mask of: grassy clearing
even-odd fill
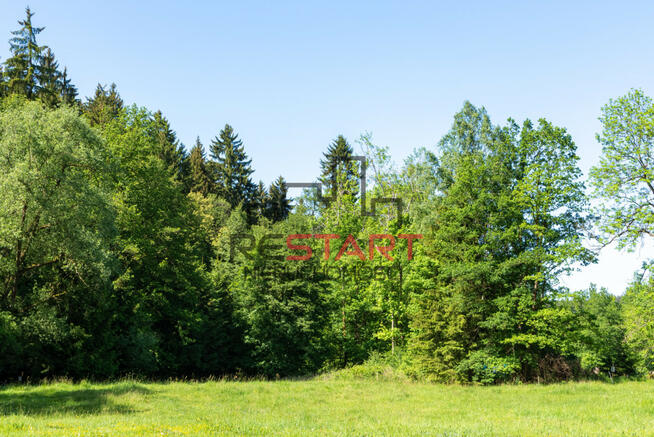
[[[318,379],[305,381],[203,382],[140,383],[128,381],[109,384],[77,384],[59,383],[37,386],[13,386],[0,389],[0,435],[50,435],[55,436],[94,435],[429,435],[457,436],[470,435],[635,435],[654,435],[654,382],[596,383],[482,387],[447,386],[397,381]]]

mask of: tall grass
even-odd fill
[[[303,381],[260,381],[238,382],[228,381],[145,383],[130,380],[108,384],[58,382],[36,386],[11,386],[0,389],[0,435],[96,436],[191,435],[403,435],[476,436],[487,435],[525,436],[536,435],[631,435],[635,436],[654,435],[654,382],[628,382],[612,384],[599,382],[569,383],[547,385],[465,386],[446,386],[401,380],[350,378],[341,375],[335,378],[321,378]]]

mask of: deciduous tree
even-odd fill
[[[604,130],[596,137],[603,147],[600,164],[591,169],[590,178],[595,198],[601,201],[597,213],[601,241],[607,244],[615,240],[620,248],[633,248],[642,236],[654,236],[654,103],[641,90],[633,90],[626,95],[611,101],[603,107],[600,119]]]

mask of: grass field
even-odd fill
[[[134,435],[387,435],[440,435],[444,436],[511,435],[519,436],[540,435],[654,435],[654,382],[596,383],[479,387],[434,385],[408,382],[363,380],[316,380],[304,381],[169,383],[144,383],[127,381],[110,384],[79,384],[57,383],[38,386],[13,386],[0,388],[0,435],[54,435],[58,436],[95,435],[129,436]]]

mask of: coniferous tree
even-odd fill
[[[286,183],[282,176],[278,176],[280,177],[270,186],[267,205],[267,217],[274,222],[285,220],[287,218],[291,208],[289,199],[287,197],[287,188]]]
[[[4,75],[6,78],[6,83],[5,88],[7,94],[17,94],[27,96],[27,63],[24,56],[18,55],[10,58],[5,61]]]
[[[38,88],[38,79],[42,53],[46,46],[39,46],[36,40],[36,36],[45,28],[32,26],[32,18],[33,14],[28,6],[26,9],[26,18],[17,22],[23,27],[16,31],[11,32],[15,36],[9,40],[12,57],[5,62],[8,82],[9,93],[16,94],[21,94],[31,99],[36,95]]]
[[[259,217],[267,217],[267,209],[269,202],[268,192],[263,181],[259,181],[254,196],[253,202],[254,206],[254,210],[258,218]]]
[[[123,102],[117,90],[114,82],[107,91],[102,85],[98,84],[93,98],[88,98],[86,103],[84,104],[83,111],[88,118],[92,126],[105,124],[117,117],[120,111],[123,107]]]
[[[57,106],[60,100],[61,80],[61,75],[58,69],[58,64],[51,49],[48,48],[40,59],[37,77],[39,86],[38,85],[37,97],[47,105],[51,107]]]
[[[73,85],[68,76],[67,69],[65,66],[63,72],[61,75],[61,80],[60,97],[62,102],[67,105],[72,105],[78,103],[77,97],[78,93],[77,88]]]
[[[6,84],[3,66],[0,63],[0,99],[3,98],[6,94]]]
[[[159,148],[159,156],[165,163],[175,177],[190,191],[189,180],[190,167],[187,154],[183,145],[180,144],[168,121],[163,115],[160,110],[154,113],[154,120],[157,131],[156,136]]]
[[[191,149],[189,161],[190,165],[190,191],[200,193],[205,197],[212,189],[212,183],[208,168],[202,144],[198,136],[195,146]]]
[[[326,194],[333,196],[337,194],[340,186],[340,191],[345,193],[349,192],[347,181],[356,181],[356,173],[354,163],[351,159],[353,155],[353,149],[341,134],[329,145],[327,152],[323,154],[325,160],[321,160],[322,178],[322,182],[326,189]]]
[[[230,291],[238,308],[237,313],[244,326],[243,340],[250,356],[249,363],[250,371],[271,377],[309,374],[322,367],[329,352],[329,337],[325,335],[329,325],[331,302],[323,284],[326,278],[320,271],[320,260],[315,256],[302,262],[289,261],[285,259],[286,251],[284,246],[270,247],[259,243],[251,253],[251,258],[236,254],[236,258],[241,258],[238,267],[223,273],[230,282],[226,288]],[[311,217],[294,215],[287,220],[272,224],[268,223],[255,227],[255,232],[288,235],[296,233],[309,234],[313,232]],[[268,273],[258,274],[247,273],[264,264]]]
[[[231,126],[226,124],[224,128],[212,142],[210,148],[210,153],[213,160],[212,169],[216,192],[219,196],[227,201],[233,209],[242,202],[244,211],[250,216],[252,212],[251,201],[256,187],[252,182],[250,176],[253,172],[251,162],[244,150],[242,142]]]

